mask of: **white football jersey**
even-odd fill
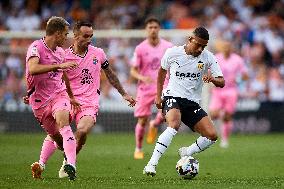
[[[170,77],[168,85],[163,91],[163,96],[169,96],[185,98],[189,100],[193,101],[199,104],[201,99],[201,94],[203,85],[203,81],[202,79],[203,75],[208,73],[209,69],[213,77],[223,76],[222,72],[219,66],[215,57],[212,53],[205,49],[203,51],[198,57],[187,55],[184,49],[185,45],[183,46],[177,46],[167,49],[161,61],[161,67],[166,70],[169,70],[170,73]]]

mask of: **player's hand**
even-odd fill
[[[156,97],[155,100],[156,107],[159,109],[162,109],[163,99],[162,101],[161,97]]]
[[[136,102],[136,100],[131,96],[126,93],[127,94],[123,95],[123,98],[127,101],[129,102],[128,106],[133,107],[135,106]]]
[[[74,109],[75,112],[77,112],[81,110],[81,106],[80,108],[81,105],[74,97],[72,98],[70,98],[70,100],[71,108]]]
[[[67,69],[71,68],[72,69],[77,67],[79,65],[75,62],[66,62],[64,63],[60,64],[59,63],[60,69],[64,69],[62,70]]]
[[[209,83],[213,81],[214,79],[215,78],[211,76],[213,75],[211,75],[207,74],[209,75],[204,75],[203,78],[202,78],[205,83]]]
[[[147,84],[150,84],[154,82],[152,78],[147,76],[145,76],[140,80]]]
[[[28,96],[24,96],[23,98],[22,96],[22,99],[25,104],[29,104],[29,97]]]

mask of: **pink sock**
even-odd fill
[[[154,120],[154,126],[156,127],[160,125],[162,122],[163,124],[164,118],[161,112],[158,112]]]
[[[230,122],[224,122],[221,128],[221,137],[223,141],[228,141],[228,139],[230,135],[232,128],[232,121],[228,121]]]
[[[41,151],[39,163],[43,165],[45,165],[47,161],[55,151],[56,149],[55,145],[54,145],[53,141],[49,140],[50,139],[45,139],[43,142],[42,146],[42,150]]]
[[[136,144],[136,149],[141,149],[142,147],[143,140],[144,136],[144,131],[145,131],[144,127],[143,127],[139,124],[137,123],[135,130]]]
[[[63,138],[63,145],[65,156],[66,154],[68,164],[71,164],[75,166],[76,160],[76,140],[74,135],[70,126],[68,125],[69,126],[65,126],[59,130],[59,131]]]

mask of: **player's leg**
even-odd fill
[[[47,135],[44,140],[42,146],[42,148],[40,156],[39,162],[41,165],[45,165],[48,160],[55,151],[57,148],[55,144],[54,143],[53,139],[48,135]]]
[[[229,145],[229,137],[231,133],[233,127],[233,123],[232,118],[234,112],[237,104],[237,91],[233,90],[226,92],[226,96],[224,104],[224,112],[225,112],[223,116],[223,124],[221,125],[220,132],[220,139],[221,139],[220,143],[220,147],[225,148],[227,148]]]
[[[57,148],[61,150],[63,150],[62,142],[62,138],[60,134],[61,133],[58,133],[51,136],[49,135],[46,136],[43,142],[41,151],[40,156],[40,158],[38,162],[34,162],[31,166],[32,170],[32,174],[34,178],[41,178],[41,175],[45,168],[45,166],[48,160],[53,154]],[[60,145],[57,145],[56,140],[58,143]],[[55,141],[53,140],[55,139]]]
[[[134,155],[134,159],[142,159],[144,158],[144,154],[142,150],[143,142],[145,131],[146,126],[147,126],[149,117],[152,113],[151,111],[151,107],[154,101],[154,96],[152,95],[144,94],[140,93],[137,97],[137,103],[135,107],[134,116],[138,118],[137,125],[136,123],[135,130],[135,137],[136,145]]]
[[[95,121],[93,117],[91,116],[83,116],[79,121],[77,125],[77,129],[75,133],[75,135],[77,142],[76,153],[78,154],[82,148],[85,143],[86,143],[87,135],[91,130],[95,124]]]
[[[144,157],[144,153],[142,149],[143,142],[145,130],[146,126],[148,122],[148,116],[140,116],[142,117],[138,117],[138,120],[135,129],[135,139],[136,145],[134,155],[134,159],[143,159]]]
[[[173,138],[176,134],[180,126],[181,122],[181,112],[179,108],[178,102],[173,98],[169,98],[165,101],[164,105],[165,103],[164,111],[167,112],[165,117],[168,125],[167,129],[159,136],[157,141],[152,155],[151,158],[145,167],[143,171],[144,174],[148,175],[153,176],[157,173],[155,169],[161,156],[163,155],[171,143],[171,142]]]
[[[220,136],[221,140],[220,143],[220,147],[225,148],[227,148],[229,145],[229,137],[231,133],[233,125],[232,118],[232,114],[231,114],[227,112],[225,112],[223,120],[223,123],[220,130],[221,138]]]
[[[210,109],[210,117],[213,121],[219,119],[220,117],[221,112],[220,109]]]
[[[217,93],[216,91],[213,91],[212,94],[210,101],[209,108],[209,113],[210,117],[213,121],[215,126],[219,127],[221,125],[221,121],[223,121],[220,119],[222,115],[221,116],[221,111],[223,108],[223,98],[221,93]]]
[[[46,164],[48,160],[55,151],[56,149],[56,145],[55,147],[54,142],[52,138],[48,135],[47,135],[44,140],[43,142],[41,151],[39,160],[38,162],[34,162],[31,166],[32,174],[33,178],[40,178],[41,180],[42,176],[41,175],[45,168],[45,164]]]
[[[148,144],[153,144],[155,141],[157,136],[158,130],[158,128],[157,127],[164,122],[164,118],[165,119],[161,111],[162,110],[159,110],[155,118],[156,119],[151,120],[149,123],[149,127],[147,136],[147,140],[146,140]]]
[[[56,119],[56,124],[63,139],[63,144],[64,152],[66,156],[67,160],[67,164],[64,167],[65,172],[68,174],[70,180],[74,180],[76,176],[76,167],[75,169],[76,161],[76,140],[74,135],[70,126],[69,119],[69,111],[67,110],[59,110],[54,113],[55,121]]]
[[[64,151],[63,148],[63,139],[60,133],[59,132],[58,130],[57,133],[53,134],[54,135],[49,135],[53,140],[54,142],[54,146],[55,144],[56,148],[62,151]]]
[[[39,161],[35,162],[31,165],[31,169],[33,178],[42,178],[42,174],[45,168],[45,165],[50,157],[54,152],[56,149],[53,139],[48,135],[54,132],[54,130],[52,126],[55,122],[55,121],[51,115],[51,106],[47,106],[47,107],[35,110],[34,109],[34,114],[37,119],[40,123],[41,126],[47,133],[48,134],[45,138],[43,142],[41,151],[39,159]]]
[[[96,118],[98,114],[98,105],[93,105],[95,106],[81,106],[81,111],[77,112],[74,116],[76,123],[76,129],[75,136],[77,141],[77,145],[76,152],[78,154],[86,142],[87,136],[87,134],[89,134],[91,130],[95,125],[96,121]]]
[[[66,157],[67,164],[64,167],[65,172],[67,173],[70,180],[74,180],[76,177],[76,166],[75,168],[76,160],[76,139],[70,126],[70,115],[71,107],[69,98],[66,93],[62,93],[57,96],[54,101],[52,107],[52,114],[56,122],[57,129],[61,135],[63,140],[63,145],[64,153]]]
[[[217,132],[212,122],[208,116],[206,116],[204,117],[194,125],[193,130],[201,135],[193,144],[188,147],[183,147],[179,149],[179,154],[181,157],[186,156],[191,156],[196,153],[203,151],[208,148],[213,144],[215,143],[218,137],[217,136]]]
[[[87,135],[91,130],[95,124],[96,117],[97,111],[92,113],[89,111],[84,113],[84,111],[79,113],[76,116],[76,123],[77,128],[75,133],[76,141],[77,141],[76,154],[78,154],[84,145],[86,141],[87,137]],[[66,159],[64,158],[62,165],[58,173],[59,177],[60,178],[64,178],[68,176],[68,174],[64,171],[64,167],[67,163]],[[89,114],[88,116],[86,115]],[[84,115],[86,116],[81,116]],[[92,115],[94,116],[89,116]]]

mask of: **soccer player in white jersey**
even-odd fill
[[[144,174],[152,176],[156,175],[156,167],[160,158],[164,153],[170,144],[173,138],[176,134],[182,122],[193,130],[201,135],[193,144],[187,147],[183,147],[179,149],[179,155],[182,157],[187,156],[191,156],[206,149],[216,142],[217,138],[217,133],[212,122],[205,111],[199,106],[202,90],[203,82],[207,83],[211,82],[217,87],[225,87],[225,82],[221,70],[214,55],[204,48],[206,47],[209,39],[208,31],[203,27],[198,27],[193,31],[193,35],[190,36],[186,45],[169,48],[166,52],[162,59],[158,75],[157,89],[157,93],[155,101],[157,108],[161,109],[162,108],[165,115],[168,126],[166,130],[159,136],[151,158],[143,171]],[[168,86],[163,91],[163,98],[162,93],[163,85],[167,71],[171,72]]]

